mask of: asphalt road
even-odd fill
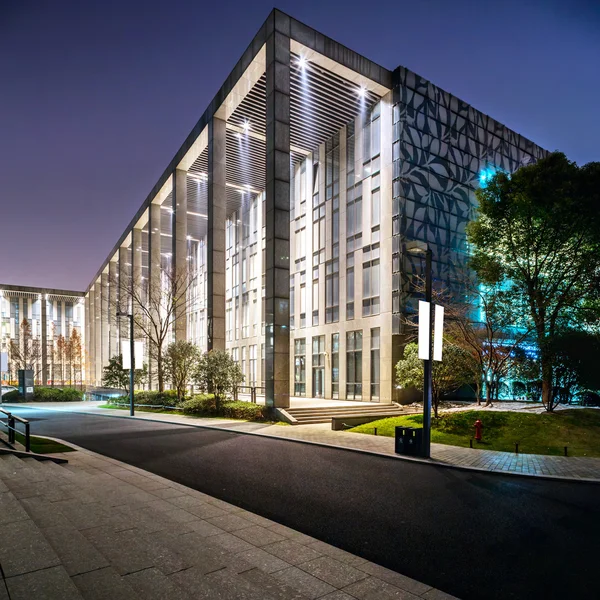
[[[32,433],[57,437],[147,470],[232,503],[467,600],[599,598],[597,575],[600,562],[600,484],[561,482],[455,470],[282,440],[215,430],[119,418],[19,408],[13,412],[32,420]]]

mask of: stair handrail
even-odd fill
[[[31,451],[30,434],[30,424],[29,420],[20,417],[0,408],[0,412],[6,415],[7,417],[6,423],[0,419],[0,423],[7,428],[8,442],[10,444],[14,444],[16,440],[15,433],[19,433],[15,425],[15,421],[24,425],[25,449],[26,453]]]

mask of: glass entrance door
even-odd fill
[[[325,345],[325,336],[317,336],[312,338],[312,396],[320,398],[324,397],[324,381]]]

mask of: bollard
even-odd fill
[[[564,456],[567,457],[568,455],[568,448],[566,445],[564,448]]]
[[[26,452],[30,452],[30,425],[28,421],[26,424],[25,422],[25,444]]]
[[[9,413],[7,422],[8,428],[8,439],[9,443],[15,443],[15,422],[14,417],[10,414]]]
[[[377,427],[375,427],[374,430],[374,435],[377,436]]]
[[[518,454],[519,452],[519,444],[517,443],[515,443],[515,453]]]
[[[470,447],[472,450],[473,446],[473,438],[470,438],[469,443],[470,441]]]

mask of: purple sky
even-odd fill
[[[0,282],[84,290],[117,240],[274,5],[268,1],[209,2],[201,0],[0,0]],[[600,97],[600,3],[596,0],[479,0],[400,0],[372,2],[308,0],[279,2],[277,7],[391,70],[401,63],[548,149],[560,149],[579,164],[600,159],[598,101]]]

